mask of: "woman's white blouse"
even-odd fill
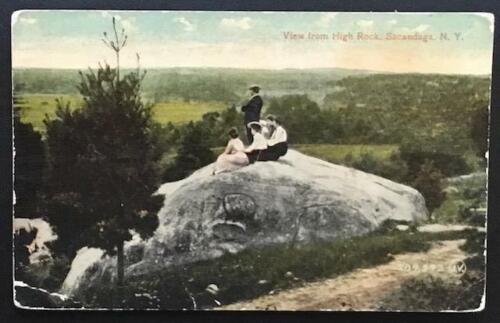
[[[259,133],[256,133],[254,136],[252,144],[246,149],[247,152],[255,150],[263,150],[267,148],[267,142],[263,135]]]
[[[278,143],[287,141],[287,133],[285,129],[283,127],[279,126],[278,126],[273,133],[267,143],[268,143],[268,145],[272,146]]]

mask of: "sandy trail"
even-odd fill
[[[395,290],[406,280],[424,273],[445,279],[458,279],[461,275],[456,266],[468,256],[458,248],[465,240],[436,241],[427,252],[411,253],[395,255],[393,260],[388,263],[370,268],[361,269],[333,278],[305,284],[304,286],[280,292],[273,295],[267,295],[252,300],[230,304],[216,309],[229,310],[358,310],[376,310],[378,302],[388,293]]]

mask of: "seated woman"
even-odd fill
[[[249,164],[249,160],[246,155],[244,151],[244,146],[243,142],[239,138],[237,129],[233,127],[228,132],[230,139],[228,142],[224,152],[218,157],[216,162],[214,171],[213,173],[214,175],[219,173],[232,171],[240,168],[245,166]]]
[[[258,122],[251,122],[247,125],[251,130],[253,138],[253,143],[244,150],[248,158],[250,164],[251,164],[258,160],[262,160],[261,155],[262,152],[267,149],[267,144],[266,140],[262,134],[261,135],[262,129],[262,125]]]
[[[279,120],[273,115],[269,115],[266,119],[267,125],[273,130],[271,135],[267,142],[268,148],[263,152],[262,156],[262,160],[266,160],[275,161],[279,159],[279,157],[284,156],[287,152],[288,148],[287,139],[287,132],[282,126]]]

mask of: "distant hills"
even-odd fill
[[[212,100],[230,103],[244,98],[248,86],[255,83],[261,85],[264,96],[277,96],[287,94],[307,94],[314,100],[321,101],[327,93],[331,91],[334,82],[348,76],[358,76],[379,73],[375,71],[338,68],[292,69],[271,70],[257,69],[175,67],[173,68],[153,68],[145,69],[147,73],[143,86],[146,98],[157,102],[172,99],[197,100]],[[80,79],[77,69],[14,68],[13,73],[14,84],[23,84],[22,91],[26,93],[53,94],[78,94],[77,85]],[[122,75],[128,72],[134,71],[134,69],[124,69]]]

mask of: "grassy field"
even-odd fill
[[[56,99],[60,99],[64,102],[70,102],[70,107],[78,107],[83,101],[81,97],[77,95],[66,95],[44,94],[33,94],[31,95],[26,95],[22,96],[22,101],[21,120],[27,123],[31,123],[35,129],[40,132],[45,132],[45,128],[43,120],[47,114],[51,117],[55,116],[56,103]]]
[[[375,159],[385,160],[389,158],[391,154],[397,151],[398,147],[397,145],[346,145],[324,144],[302,144],[298,145],[293,145],[291,148],[299,151],[305,154],[322,159],[329,162],[336,163],[341,163],[350,154],[354,159],[364,154],[371,154]]]
[[[223,103],[215,102],[195,102],[173,101],[163,102],[155,104],[153,108],[154,114],[154,118],[159,122],[163,124],[170,122],[177,124],[200,120],[203,114],[214,111],[221,111],[226,108]]]
[[[167,102],[161,102],[154,105],[153,110],[155,120],[163,124],[170,122],[177,124],[200,120],[204,113],[215,111],[221,111],[225,109],[224,103],[214,102],[196,102],[171,101]],[[45,128],[43,121],[46,114],[53,117],[56,107],[56,99],[62,99],[63,102],[70,102],[70,107],[77,107],[81,105],[83,101],[81,97],[77,95],[36,94],[29,94],[22,97],[23,100],[21,116],[23,122],[31,123],[37,131],[44,132]]]

